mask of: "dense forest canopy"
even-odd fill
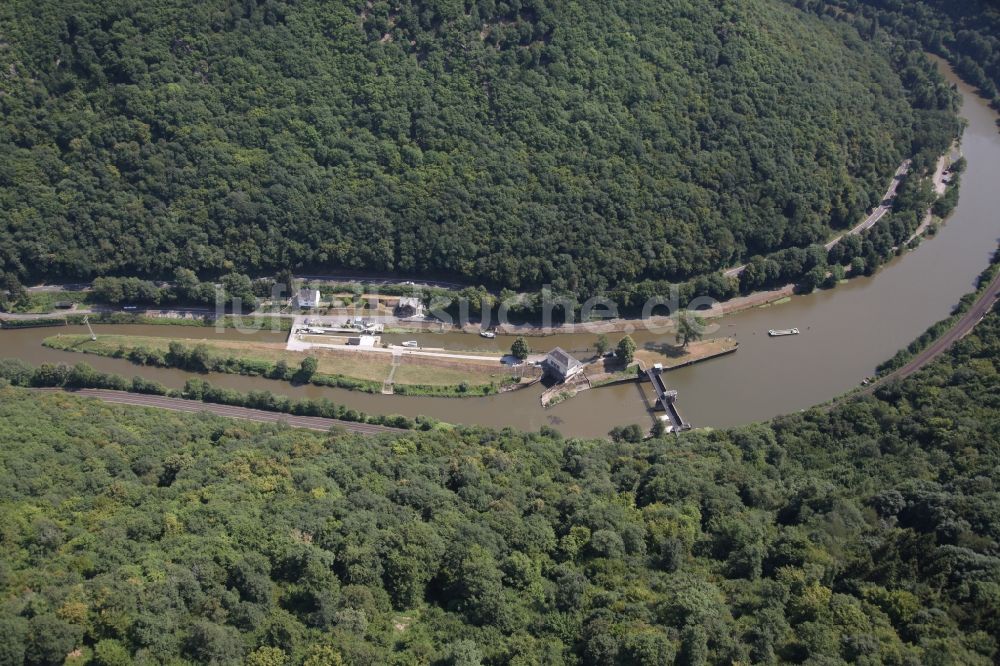
[[[800,8],[843,18],[853,23],[861,34],[873,37],[883,31],[915,41],[929,51],[948,58],[963,79],[978,87],[984,97],[1000,105],[1000,6],[993,0],[793,0]]]
[[[883,54],[850,26],[773,0],[632,0],[557,2],[549,0],[397,2],[105,0],[13,0],[0,4],[0,269],[29,279],[119,274],[169,278],[179,266],[209,277],[236,270],[256,275],[288,267],[454,275],[473,283],[517,289],[552,283],[556,289],[587,292],[646,279],[681,280],[787,246],[804,247],[859,219],[881,194],[895,168],[922,139],[915,108],[948,108],[947,89],[932,80],[916,102]]]
[[[995,313],[939,360],[909,380],[879,389],[875,395],[733,430],[696,432],[642,443],[564,440],[552,429],[533,434],[477,429],[442,429],[369,439],[136,409],[0,387],[0,664],[108,664],[397,664],[635,665],[765,663],[853,664],[995,664],[1000,615],[1000,318]]]

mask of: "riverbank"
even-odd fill
[[[771,418],[825,402],[852,389],[934,323],[949,316],[996,245],[996,211],[1000,209],[1000,192],[994,175],[1000,171],[1000,140],[995,123],[997,116],[964,84],[946,70],[950,82],[958,87],[964,100],[962,115],[968,122],[961,144],[966,163],[958,206],[934,238],[884,265],[875,276],[861,276],[804,297],[768,293],[764,303],[785,303],[769,307],[750,306],[717,322],[720,333],[740,340],[740,351],[710,363],[670,371],[669,388],[679,390],[684,416],[696,426],[728,427]],[[414,418],[422,414],[446,422],[495,428],[513,427],[524,432],[553,427],[568,437],[604,437],[612,427],[651,422],[647,387],[633,382],[613,384],[548,409],[539,407],[540,387],[471,400],[366,393],[238,375],[200,375],[178,369],[134,366],[126,359],[87,356],[86,360],[100,370],[130,376],[137,374],[179,391],[191,377],[234,391],[284,393],[297,400],[330,400],[367,414],[398,413]],[[84,327],[72,329],[0,330],[1,355],[21,358],[34,364],[76,364],[81,356],[40,346],[43,338],[58,333],[86,334]],[[192,327],[173,329],[158,325],[143,328],[130,326],[95,328],[96,332],[194,338],[208,337],[286,342],[287,335],[262,330],[246,337],[234,329],[220,331]],[[504,336],[492,341],[480,338],[476,335],[418,333],[386,337],[397,343],[417,338],[421,345],[506,352],[514,339]],[[559,346],[580,358],[593,357],[596,335],[588,333],[529,341],[539,350]],[[631,335],[641,349],[646,342],[673,342],[672,325],[665,333],[641,330],[641,322],[630,321],[623,324],[639,325]],[[778,339],[767,338],[767,329],[799,327],[801,335]]]
[[[290,331],[294,320],[291,316],[269,314],[245,315],[225,315],[217,318],[214,314],[196,313],[173,310],[147,310],[137,313],[93,309],[95,310],[73,310],[40,314],[0,313],[0,328],[29,328],[34,327],[82,325],[85,318],[93,325],[142,325],[179,326],[230,329],[238,329],[246,331]]]
[[[145,309],[135,313],[110,310],[97,304],[93,308],[40,314],[0,313],[0,326],[17,327],[60,325],[81,322],[83,315],[90,315],[92,323],[178,324],[183,325],[232,327],[253,330],[266,329],[287,331],[297,327],[303,316],[282,312],[256,312],[243,316],[229,315],[219,318],[207,308]],[[604,320],[546,326],[532,323],[516,324],[504,323],[495,327],[495,333],[502,335],[536,337],[554,335],[617,333],[631,333],[642,328],[665,332],[674,331],[675,321],[671,316],[652,316],[645,318],[618,317]],[[451,331],[479,335],[481,322],[450,324],[438,320],[398,319],[377,294],[361,294],[358,303],[364,306],[369,300],[380,304],[374,309],[337,307],[319,311],[313,315],[354,320],[359,314],[387,326],[389,331],[401,333],[426,331],[445,332]],[[792,283],[767,290],[754,292],[722,301],[715,301],[711,307],[699,311],[700,316],[708,318],[720,317],[788,298],[796,292],[796,284]],[[909,174],[910,163],[908,159],[899,167],[879,207],[861,223],[821,246],[828,251],[846,237],[869,230],[890,212],[900,181]],[[955,145],[939,159],[931,178],[933,188],[940,198],[947,189],[946,169]],[[723,271],[722,276],[736,288],[744,265]],[[929,213],[909,239],[908,244],[929,228],[934,218]],[[67,292],[41,292],[41,296],[51,299],[54,294]]]
[[[428,429],[447,426],[435,420],[422,417],[412,419],[399,415],[369,415],[326,400],[295,400],[266,391],[252,391],[247,393],[219,388],[206,381],[189,380],[183,389],[169,389],[164,385],[138,377],[129,380],[118,374],[100,372],[83,362],[70,367],[65,365],[43,365],[36,368],[17,359],[0,359],[0,390],[30,390],[44,392],[93,392],[106,401],[169,408],[159,400],[181,401],[184,405],[182,411],[213,411],[220,413],[235,408],[261,412],[256,419],[245,413],[241,416],[250,420],[277,421],[302,417],[328,419],[329,427],[341,427],[355,423],[361,432],[375,432],[384,428],[396,430]],[[180,408],[180,403],[174,403],[174,408]]]
[[[57,335],[45,339],[42,344],[49,348],[128,360],[137,365],[180,368],[200,372],[217,372],[264,377],[290,382],[305,383],[371,393],[387,393],[447,397],[462,397],[492,395],[511,385],[518,385],[520,374],[516,370],[489,359],[455,361],[359,350],[314,349],[307,352],[289,350],[281,343],[210,339],[202,340],[174,340],[166,338],[120,335],[99,335],[96,341],[85,335]],[[311,357],[316,366],[307,371],[304,362]]]
[[[302,416],[280,412],[211,403],[183,398],[133,393],[124,391],[97,389],[72,389],[50,388],[46,389],[27,389],[36,392],[52,395],[54,400],[62,400],[61,404],[72,406],[65,396],[73,396],[69,400],[81,398],[99,400],[110,404],[191,413],[206,413],[229,419],[262,423],[276,423],[298,428],[327,432],[339,429],[344,431],[367,435],[392,434],[402,434],[408,430],[395,427],[314,416]]]

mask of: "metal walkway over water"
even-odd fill
[[[691,429],[691,425],[683,420],[677,408],[676,402],[678,394],[677,390],[668,390],[662,376],[663,367],[654,366],[645,371],[655,390],[657,397],[657,406],[661,407],[666,413],[665,419],[675,432],[677,431]]]

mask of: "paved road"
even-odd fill
[[[111,403],[155,408],[188,413],[197,413],[206,412],[223,417],[258,422],[283,422],[290,426],[326,432],[336,426],[352,432],[371,435],[386,433],[404,433],[408,431],[374,424],[367,424],[317,417],[299,416],[274,412],[167,397],[98,389],[79,389],[70,391],[76,395],[94,398]],[[36,389],[45,392],[62,391],[62,389]]]
[[[338,282],[358,282],[366,284],[398,285],[424,287],[435,287],[447,289],[462,289],[469,285],[456,282],[422,279],[414,281],[408,281],[398,277],[386,276],[342,275],[295,275],[295,279]]]
[[[829,251],[834,246],[846,235],[856,235],[872,227],[891,210],[900,184],[909,171],[911,160],[905,160],[895,172],[893,179],[880,204],[865,220],[855,227],[827,243],[824,247]]]
[[[189,314],[196,315],[209,315],[218,312],[213,308],[172,308],[166,309],[139,307],[132,309],[98,305],[85,308],[76,308],[43,313],[0,313],[0,320],[7,319],[13,320],[58,319],[73,315],[91,315],[105,313],[119,313],[136,315],[157,316],[164,313]],[[259,316],[279,316],[261,312]],[[252,315],[243,315],[247,318]]]
[[[46,292],[69,291],[88,291],[91,287],[91,283],[88,282],[84,283],[71,283],[51,285],[44,284],[26,288],[26,291],[31,292]]]
[[[892,181],[881,202],[865,220],[845,233],[838,236],[827,242],[824,246],[827,252],[838,243],[845,236],[858,234],[872,227],[891,210],[898,188],[903,179],[908,173],[912,160],[906,160],[900,166],[895,173]],[[727,277],[737,277],[746,269],[746,264],[724,270],[723,275]]]
[[[72,310],[61,310],[45,313],[0,313],[0,321],[5,320],[24,320],[47,319],[60,319],[70,315],[94,314],[95,310],[85,309],[78,310],[74,309]]]
[[[341,275],[330,275],[308,274],[292,276],[297,280],[309,280],[339,282],[358,282],[366,284],[396,285],[426,287],[436,287],[448,289],[461,289],[469,285],[456,282],[437,280],[422,279],[415,281],[405,280],[399,277],[387,276]],[[93,285],[89,281],[80,283],[45,284],[27,287],[26,291],[35,293],[65,291],[89,291]],[[171,284],[171,282],[156,281],[159,285],[163,286]]]
[[[408,281],[396,276],[372,275],[317,274],[294,275],[293,279],[339,282],[360,282],[366,284],[398,285],[422,287],[435,287],[449,289],[462,289],[469,285],[450,281],[421,279],[417,281]],[[846,235],[854,235],[872,227],[891,209],[899,184],[908,172],[911,164],[911,160],[905,160],[895,172],[893,179],[880,204],[864,221],[847,232],[829,241],[825,246],[828,251]],[[58,285],[40,285],[26,288],[30,292],[40,292],[66,290],[71,291],[88,291],[91,286],[90,282]],[[722,273],[727,277],[738,277],[747,266],[743,264],[726,270]],[[164,285],[170,282],[159,282]]]

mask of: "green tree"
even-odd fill
[[[83,388],[96,386],[96,381],[98,377],[97,371],[91,366],[83,361],[74,365],[67,375],[65,382],[67,386]]]
[[[191,369],[201,372],[206,372],[212,369],[212,359],[208,347],[203,343],[198,343],[193,349],[188,352],[187,357],[187,366]]]
[[[634,341],[630,336],[626,335],[619,342],[616,348],[616,356],[623,364],[627,365],[633,362],[635,353],[637,349],[636,343]]]
[[[342,656],[333,646],[327,645],[317,645],[308,649],[302,666],[343,666],[344,662]]]
[[[295,293],[294,277],[291,270],[285,268],[278,273],[275,279],[277,287],[281,289],[281,296],[288,297]]]
[[[50,613],[46,613],[32,618],[29,623],[30,630],[26,653],[26,662],[33,664],[62,664],[70,652],[78,647],[84,631],[80,627],[71,624]]]
[[[302,666],[343,666],[344,661],[340,653],[333,646],[327,645],[316,645],[308,649]]]
[[[14,615],[9,614],[0,616],[0,663],[18,666],[24,663],[24,659],[29,632],[29,624],[27,619]]]
[[[644,632],[629,635],[624,639],[623,648],[625,662],[637,666],[655,666],[674,663],[676,653],[674,644],[666,634],[658,631],[642,631]]]
[[[174,273],[174,290],[177,297],[184,301],[198,301],[200,281],[194,271],[179,266]]]
[[[468,640],[457,640],[448,647],[448,656],[444,662],[450,666],[481,666],[482,662],[482,654],[475,642]]]
[[[265,646],[259,648],[248,655],[245,661],[245,666],[283,666],[289,661],[284,651],[276,647],[269,647]]]
[[[708,638],[707,633],[703,627],[697,624],[687,624],[681,632],[681,650],[679,655],[680,663],[686,666],[701,666],[709,662]]]
[[[16,276],[12,273],[7,273],[4,278],[4,288],[7,293],[7,296],[10,303],[15,305],[27,300],[28,293]]]
[[[238,299],[240,302],[240,307],[241,311],[249,311],[253,310],[256,304],[256,298],[253,288],[253,284],[249,276],[239,273],[230,273],[222,277],[222,284],[228,299]]]
[[[123,302],[125,297],[122,282],[116,278],[109,278],[99,277],[93,281],[91,287],[94,298],[101,302],[114,305]]]
[[[201,400],[206,392],[207,381],[195,378],[192,378],[187,380],[182,392],[187,399],[197,400]]]
[[[622,431],[622,439],[627,442],[632,443],[640,443],[645,437],[645,432],[642,427],[637,424],[628,424]]]
[[[518,336],[512,344],[511,349],[511,354],[520,361],[523,361],[527,359],[530,353],[530,349],[524,337]]]
[[[284,359],[279,359],[275,364],[270,375],[274,378],[283,380],[288,379],[289,373],[289,367],[287,361]]]
[[[827,268],[824,264],[823,266],[817,265],[805,273],[799,283],[798,288],[801,293],[811,293],[825,282],[827,275]]]
[[[127,649],[120,641],[112,639],[105,639],[98,642],[94,648],[94,658],[93,662],[98,666],[130,666],[133,662]]]
[[[317,371],[318,367],[318,360],[314,357],[308,356],[301,361],[300,368],[297,374],[297,378],[302,382],[306,382],[310,381]]]
[[[607,352],[610,347],[610,343],[608,337],[604,334],[600,334],[597,338],[595,342],[595,350],[599,356],[603,356]]]
[[[206,620],[201,620],[194,625],[190,631],[186,643],[187,653],[200,664],[235,664],[242,658],[244,649],[239,634],[235,628],[219,624]]]
[[[703,336],[705,324],[701,318],[686,310],[678,316],[677,323],[676,340],[682,344],[682,347],[687,347],[691,341],[700,340]]]
[[[845,270],[843,266],[839,264],[834,264],[829,266],[829,275],[824,280],[822,286],[827,289],[835,287],[845,276]]]

